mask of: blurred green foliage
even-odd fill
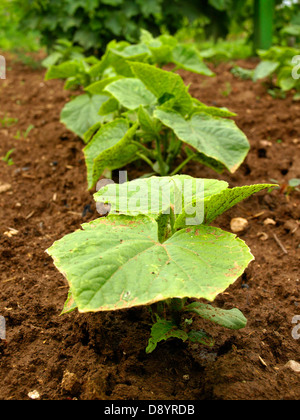
[[[204,39],[211,38],[216,39],[227,36],[230,32],[241,32],[247,29],[252,7],[253,0],[172,0],[121,0],[11,0],[11,4],[19,11],[22,17],[19,28],[28,32],[37,31],[41,34],[41,43],[51,50],[58,39],[65,39],[84,48],[85,52],[92,53],[103,52],[107,44],[113,39],[137,42],[142,28],[148,30],[155,36],[164,33],[174,34],[183,28],[189,33],[191,27],[193,31],[192,36],[202,32]]]
[[[35,30],[31,31],[24,31],[19,29],[22,23],[23,11],[13,0],[1,0],[0,5],[0,48],[4,50],[25,51],[29,52],[36,51],[40,48],[39,39],[39,32]]]
[[[155,36],[165,33],[175,35],[180,42],[196,42],[200,48],[206,50],[207,59],[219,60],[246,58],[251,54],[250,49],[253,36],[253,8],[254,0],[175,0],[171,2],[167,0],[0,0],[0,49],[35,51],[45,45],[49,52],[56,51],[57,61],[64,62],[67,56],[77,52],[73,48],[79,48],[79,54],[102,56],[107,45],[113,39],[118,41],[125,40],[131,43],[138,42],[141,29],[146,29]],[[274,45],[298,47],[300,39],[300,21],[299,0],[288,5],[282,0],[276,0],[274,28]],[[63,40],[64,44],[57,49],[57,40]]]

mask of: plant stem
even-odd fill
[[[182,142],[177,138],[173,132],[172,131],[172,136],[169,149],[169,154],[167,160],[167,164],[170,168],[171,166],[171,164],[175,158],[176,158],[179,153],[182,146]]]
[[[172,299],[171,299],[169,303],[169,307],[171,311],[172,320],[178,325],[180,325],[181,319],[181,312],[183,308],[186,301],[186,299],[174,298]]]
[[[136,154],[143,160],[151,167],[154,172],[155,170],[153,166],[153,162],[147,157],[141,153],[137,152]]]
[[[165,167],[161,151],[160,142],[158,138],[156,138],[156,144],[157,160],[159,164],[160,170],[160,174],[161,176],[165,176],[166,175],[165,171]]]
[[[132,141],[132,143],[142,150],[142,151],[148,155],[152,158],[154,158],[153,152],[146,147],[142,144],[136,141]]]
[[[192,154],[183,161],[171,174],[170,176],[174,176],[175,175],[182,169],[186,166],[189,161],[193,159],[196,155],[197,154]]]
[[[170,210],[170,222],[172,234],[172,236],[175,232],[174,226],[175,222],[175,218],[174,213],[172,207]]]

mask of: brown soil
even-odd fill
[[[83,143],[59,123],[59,113],[71,94],[62,89],[63,81],[43,82],[44,71],[26,68],[21,63],[9,63],[8,79],[0,81],[1,101],[0,120],[5,115],[18,118],[18,123],[0,130],[0,157],[14,147],[13,166],[0,161],[1,184],[10,184],[10,190],[0,193],[1,216],[0,221],[0,315],[6,317],[7,341],[0,342],[0,399],[29,399],[28,393],[37,390],[42,400],[68,399],[135,400],[183,400],[300,399],[300,375],[284,365],[291,360],[299,361],[299,342],[292,338],[293,317],[300,314],[299,277],[300,229],[296,228],[300,217],[300,193],[295,191],[288,197],[284,194],[284,185],[292,178],[300,178],[299,158],[300,152],[300,104],[293,101],[290,95],[284,100],[270,98],[262,84],[235,79],[230,72],[230,64],[221,64],[215,69],[217,76],[212,79],[182,72],[185,82],[191,84],[190,93],[209,105],[224,106],[238,113],[237,123],[251,141],[251,152],[237,173],[219,175],[197,164],[190,164],[184,172],[197,177],[218,177],[229,181],[231,186],[268,182],[275,178],[283,187],[269,194],[261,193],[234,208],[218,219],[218,226],[229,230],[232,217],[243,217],[249,220],[249,229],[239,235],[250,247],[256,259],[237,282],[217,298],[216,305],[225,308],[238,307],[248,317],[248,326],[243,330],[234,332],[207,325],[217,342],[212,349],[173,340],[162,343],[150,356],[145,353],[150,327],[149,315],[145,307],[111,313],[60,315],[67,293],[67,288],[63,277],[54,267],[45,250],[56,240],[80,227],[82,223],[97,218],[91,191],[87,191],[85,165],[82,151]],[[14,138],[18,130],[25,131],[31,123],[35,126],[27,138]],[[276,224],[264,225],[266,218],[274,220]],[[132,166],[130,172],[132,177],[138,169]],[[273,233],[285,248],[285,253],[276,240]],[[241,63],[253,67],[252,61]]]

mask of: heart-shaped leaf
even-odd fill
[[[171,177],[152,177],[145,179],[138,179],[127,183],[107,185],[94,195],[95,202],[102,202],[111,206],[111,213],[119,213],[132,216],[141,214],[150,215],[170,214],[171,209],[177,215],[183,214],[186,218],[188,210],[185,213],[184,208],[196,200],[204,202],[208,198],[220,193],[228,188],[228,183],[224,181],[213,180],[209,179],[196,179],[186,175],[178,175]],[[191,211],[193,214],[195,210]]]
[[[248,153],[250,148],[249,143],[245,135],[236,125],[234,121],[226,119],[211,116],[205,113],[194,114],[188,121],[177,112],[159,109],[154,112],[154,117],[158,118],[164,125],[172,129],[179,139],[195,148],[199,152],[221,163],[231,172],[235,172],[244,160]]]
[[[190,45],[183,44],[179,44],[172,50],[172,62],[177,65],[178,68],[181,68],[195,73],[204,75],[209,76],[214,76],[214,73],[207,67],[202,58],[200,54],[194,46]]]
[[[83,137],[87,130],[91,127],[96,123],[103,120],[103,118],[99,116],[98,112],[102,104],[107,101],[108,97],[104,95],[94,95],[84,94],[80,95],[65,105],[61,113],[61,122],[65,124],[68,129],[72,131],[80,137]]]
[[[130,66],[136,77],[140,79],[149,91],[153,93],[157,99],[161,98],[164,95],[168,94],[175,98],[174,103],[174,108],[183,115],[189,114],[193,107],[193,103],[191,95],[188,93],[188,89],[185,85],[181,77],[177,74],[162,70],[150,65],[142,63],[136,63],[130,62]]]
[[[133,217],[112,215],[83,225],[83,229],[66,236],[54,244],[47,252],[53,257],[56,266],[67,278],[72,296],[80,312],[88,312],[114,310],[142,305],[146,305],[172,298],[203,298],[212,302],[217,295],[223,292],[241,275],[253,257],[246,244],[234,235],[214,227],[200,226],[181,230],[163,243],[158,240],[158,225],[156,221],[144,216]]]
[[[130,129],[127,120],[120,118],[103,125],[84,149],[85,158],[86,160],[88,184],[89,189],[93,187],[105,169],[109,169],[112,170],[120,168],[134,160],[136,156],[137,147],[131,143],[131,139],[137,129],[137,125],[133,125]]]
[[[230,208],[254,194],[264,189],[274,187],[274,184],[258,184],[228,189],[228,182],[209,179],[196,179],[186,175],[178,175],[171,177],[152,177],[145,179],[141,179],[121,184],[116,184],[108,185],[98,191],[94,196],[95,201],[111,205],[111,213],[123,214],[133,216],[142,214],[157,217],[157,215],[174,213],[175,221],[174,225],[175,229],[185,228],[188,224],[209,224],[219,216]]]
[[[155,96],[151,93],[139,79],[131,78],[124,78],[114,82],[110,84],[105,87],[104,92],[109,92],[113,97],[117,99],[120,104],[126,108],[133,110],[137,109],[141,106],[150,106],[155,104],[157,100]]]

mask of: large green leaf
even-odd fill
[[[62,123],[64,123],[68,129],[72,131],[80,137],[82,137],[86,133],[88,129],[98,122],[103,120],[103,118],[99,116],[98,112],[102,104],[107,101],[108,97],[104,95],[94,95],[84,94],[78,96],[74,99],[66,104],[62,110],[60,119]]]
[[[197,200],[202,202],[220,193],[228,188],[228,182],[208,179],[196,179],[186,175],[177,175],[172,177],[152,177],[145,179],[141,179],[121,184],[116,184],[108,185],[98,191],[94,196],[95,202],[101,202],[105,204],[110,204],[112,212],[133,216],[143,214],[150,215],[170,214],[171,207],[175,214],[184,213],[186,218],[186,214],[183,209],[193,201]]]
[[[170,214],[170,210],[174,211],[175,219],[175,229],[185,228],[189,223],[194,225],[197,220],[200,220],[198,224],[209,224],[222,214],[238,203],[250,197],[250,196],[267,188],[275,187],[275,184],[256,184],[248,186],[238,187],[230,189],[227,182],[210,179],[196,179],[186,175],[178,175],[171,177],[152,177],[145,179],[140,179],[125,183],[108,185],[100,189],[94,196],[95,201],[111,205],[111,213],[123,214],[131,216],[142,215],[140,214],[149,215],[156,218],[160,214]],[[196,220],[188,220],[193,218]]]
[[[131,78],[124,78],[114,82],[110,84],[105,87],[104,92],[109,92],[113,97],[117,99],[120,104],[126,108],[133,110],[137,109],[141,106],[150,106],[154,105],[157,101],[156,97],[151,93],[139,79]]]
[[[188,89],[185,85],[181,77],[177,74],[162,70],[150,65],[142,63],[135,63],[131,62],[130,65],[136,77],[140,79],[146,87],[149,90],[159,99],[167,95],[175,98],[174,104],[174,108],[183,115],[185,115],[189,113],[193,107],[193,103],[191,95],[188,93]]]
[[[234,121],[226,119],[211,116],[205,113],[194,114],[189,120],[184,119],[181,115],[173,111],[168,111],[159,109],[154,112],[154,116],[160,120],[165,125],[173,130],[179,139],[192,146],[199,152],[222,163],[231,173],[235,172],[242,163],[247,155],[250,148],[249,143],[245,135],[236,125]]]
[[[69,283],[72,296],[80,312],[91,312],[121,309],[150,304],[171,298],[203,298],[211,302],[239,277],[253,258],[246,244],[234,235],[214,227],[202,226],[181,230],[163,243],[159,243],[157,222],[145,216],[140,216],[136,218],[112,215],[83,225],[83,229],[66,236],[54,244],[48,251],[59,271],[65,275]]]
[[[250,197],[250,196],[263,190],[263,189],[275,187],[275,184],[256,184],[248,186],[238,187],[230,189],[224,189],[216,194],[212,195],[205,199],[204,204],[204,217],[203,224],[210,224],[219,216],[240,202]],[[197,208],[196,204],[199,199],[195,198],[185,207],[183,212],[177,218],[174,226],[178,229],[186,226],[186,221],[187,217],[191,218],[193,215],[193,207]],[[202,205],[201,201],[199,204]]]
[[[212,196],[206,201],[205,206],[205,223],[208,224],[212,223],[216,218],[237,204],[253,195],[263,190],[268,188],[272,188],[276,186],[275,184],[255,184],[253,185],[245,186],[228,189],[222,191]]]
[[[131,143],[131,139],[137,128],[137,124],[130,128],[127,120],[119,118],[102,126],[93,138],[84,149],[84,153],[86,161],[87,170],[88,188],[91,189],[95,184],[105,169],[117,169],[129,163],[136,158],[137,147]]]

